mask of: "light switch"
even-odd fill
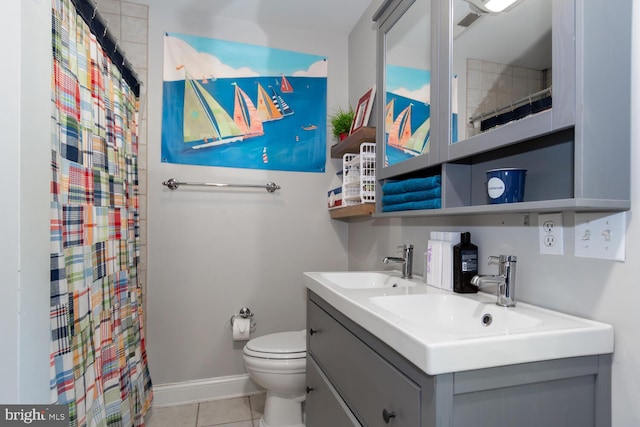
[[[581,257],[594,258],[611,260],[624,261],[626,254],[625,248],[626,238],[626,212],[614,213],[616,214],[588,213],[575,213],[575,257]]]

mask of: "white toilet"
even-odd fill
[[[306,375],[306,330],[298,331],[275,333],[252,339],[245,345],[243,352],[244,363],[250,377],[267,391],[265,405],[264,414],[260,421],[260,427],[304,427],[302,404],[306,397],[305,391]]]

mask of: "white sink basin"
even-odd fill
[[[403,295],[370,297],[370,301],[377,306],[421,327],[431,327],[440,332],[453,335],[458,338],[464,338],[513,333],[542,326],[543,322],[540,318],[518,312],[517,310],[500,307],[490,302],[483,302],[451,294],[426,293],[417,295]]]
[[[383,341],[426,373],[432,375],[547,360],[612,353],[614,334],[610,325],[519,302],[512,308],[495,306],[496,296],[484,293],[472,294],[456,294],[426,286],[421,279],[405,280],[396,272],[305,272],[306,287],[322,298],[353,321]]]
[[[400,274],[394,271],[384,272],[358,272],[352,271],[350,272],[328,272],[318,273],[326,280],[341,288],[354,289],[389,288],[397,287],[416,286],[416,281],[401,278]]]

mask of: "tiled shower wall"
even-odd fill
[[[466,115],[467,119],[480,112],[484,113],[493,111],[500,107],[508,105],[517,100],[551,86],[551,70],[538,70],[496,63],[479,59],[468,58],[467,63],[467,78]],[[480,132],[467,122],[467,136],[472,136]]]
[[[141,84],[140,103],[139,146],[138,162],[139,172],[140,245],[140,261],[138,275],[143,294],[143,308],[146,315],[147,275],[147,173],[148,168],[147,157],[148,138],[147,125],[147,104],[148,46],[148,24],[149,6],[118,0],[93,0],[100,15],[106,23],[109,32],[115,39],[118,47],[132,66]]]

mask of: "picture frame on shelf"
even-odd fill
[[[376,89],[375,84],[365,92],[365,93],[359,100],[355,111],[355,115],[352,124],[349,134],[352,134],[359,129],[363,127],[368,123],[372,109]]]

